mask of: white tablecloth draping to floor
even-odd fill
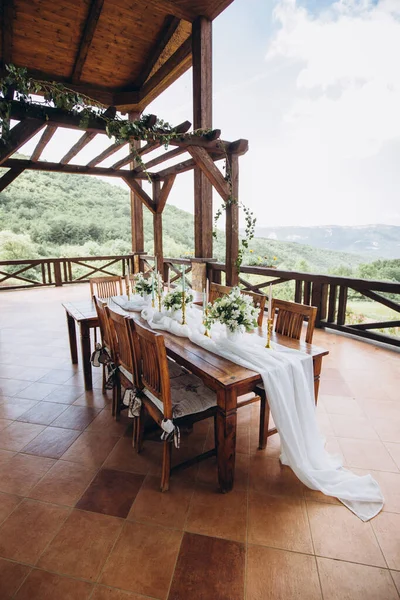
[[[265,340],[256,335],[244,334],[240,337],[240,342],[230,340],[226,336],[224,327],[217,324],[212,327],[212,338],[204,337],[201,321],[201,311],[194,309],[187,310],[187,325],[183,325],[166,313],[159,313],[150,308],[142,310],[141,315],[153,329],[165,330],[182,337],[187,337],[193,342],[216,354],[257,372],[261,375],[275,425],[279,433],[281,442],[281,462],[289,466],[303,483],[311,489],[318,490],[327,495],[336,497],[362,520],[366,521],[377,515],[383,507],[384,499],[378,484],[371,475],[359,476],[342,467],[339,457],[331,456],[324,448],[325,442],[318,429],[315,410],[313,365],[311,356],[276,344],[270,349],[265,349]]]

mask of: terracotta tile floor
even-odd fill
[[[110,393],[102,394],[100,369],[94,369],[94,391],[84,392],[81,365],[71,366],[65,317],[61,301],[89,297],[88,285],[64,287],[0,293],[0,599],[37,600],[245,600],[398,600],[400,591],[400,356],[397,352],[327,332],[315,331],[315,342],[331,351],[324,360],[317,416],[330,451],[343,455],[344,463],[360,475],[371,472],[381,486],[386,499],[384,511],[369,523],[363,523],[336,500],[305,488],[287,467],[279,465],[279,436],[270,437],[266,451],[257,451],[258,407],[248,407],[239,412],[236,475],[236,487],[230,495],[218,494],[215,459],[173,475],[169,493],[159,493],[161,446],[155,434],[146,442],[142,456],[133,452],[131,445],[131,424],[124,415],[118,423],[110,416]],[[213,440],[212,424],[202,422],[191,435],[183,436],[182,457],[209,447]]]

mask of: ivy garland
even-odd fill
[[[6,76],[0,79],[0,109],[1,143],[7,143],[10,132],[10,121],[12,101],[14,96],[20,103],[40,105],[43,107],[43,116],[46,117],[46,107],[55,107],[80,116],[80,126],[86,129],[91,119],[95,118],[104,120],[106,124],[106,134],[120,144],[134,140],[159,143],[167,149],[172,140],[185,138],[189,139],[193,136],[206,136],[211,133],[211,129],[198,129],[188,134],[177,133],[165,120],[157,119],[153,125],[148,115],[144,115],[139,119],[132,121],[125,119],[104,109],[102,104],[85,95],[72,90],[61,83],[38,80],[28,76],[26,68],[20,68],[11,64],[5,66],[7,72]],[[236,265],[240,269],[245,251],[254,235],[256,219],[252,211],[240,201],[238,206],[244,210],[246,227],[244,237],[242,237]],[[216,224],[226,207],[239,202],[231,194],[230,198],[219,208],[214,218],[214,224],[213,237],[217,237]],[[131,147],[135,162],[142,167],[151,182],[151,178],[144,167],[144,163],[140,155]],[[226,154],[226,173],[225,177],[232,193],[232,183],[228,158]],[[31,95],[43,95],[43,102],[32,101]]]

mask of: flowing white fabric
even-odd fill
[[[136,294],[130,297],[129,299],[127,295],[113,296],[111,299],[113,302],[122,308],[127,311],[134,312],[140,312],[148,306],[148,301],[139,295]]]
[[[324,448],[324,441],[319,431],[315,414],[314,383],[312,358],[304,353],[275,344],[271,349],[265,349],[265,340],[256,335],[244,334],[239,343],[227,340],[223,327],[217,325],[212,327],[212,339],[204,336],[201,321],[201,311],[193,309],[187,311],[187,325],[182,325],[166,314],[157,312],[150,308],[146,308],[140,313],[152,328],[168,331],[176,335],[187,337],[193,342],[216,354],[228,359],[235,363],[260,373],[262,378],[275,425],[280,435],[282,452],[280,459],[283,464],[290,466],[300,480],[311,489],[318,490],[327,495],[336,497],[362,520],[366,521],[377,515],[383,507],[384,500],[378,484],[371,475],[359,476],[342,467],[339,457],[330,456]]]

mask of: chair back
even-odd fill
[[[122,282],[122,278],[119,276],[111,276],[109,277],[97,277],[89,279],[91,297],[96,296],[102,299],[108,299],[113,296],[122,295],[123,293]]]
[[[257,321],[258,326],[261,327],[263,323],[264,310],[266,301],[266,296],[262,294],[259,294],[248,291],[241,290],[241,293],[244,295],[250,296],[253,300],[255,307],[259,308],[259,313]],[[225,286],[211,282],[209,292],[209,300],[212,304],[218,298],[222,297],[230,292],[233,288],[228,286]]]
[[[108,317],[113,346],[115,351],[115,358],[117,366],[121,366],[133,375],[133,382],[135,386],[137,382],[135,377],[136,373],[134,368],[133,351],[129,330],[129,325],[130,317],[122,315],[113,311],[107,306],[105,310]]]
[[[170,380],[166,350],[163,336],[142,326],[135,320],[131,320],[130,326],[134,345],[134,354],[141,388],[145,387],[149,391],[158,399],[163,403],[163,409],[164,417],[168,419],[172,419],[172,410]]]
[[[97,296],[93,296],[93,298],[98,318],[101,335],[102,342],[103,346],[107,347],[112,353],[114,352],[112,336],[110,331],[109,322],[108,316],[106,312],[107,302],[103,301],[99,298]]]
[[[303,329],[303,321],[308,318],[305,341],[311,344],[313,336],[317,311],[317,307],[310,306],[292,302],[285,301],[277,299],[272,299],[272,315],[277,314],[274,328],[276,332],[291,338],[299,340]]]

